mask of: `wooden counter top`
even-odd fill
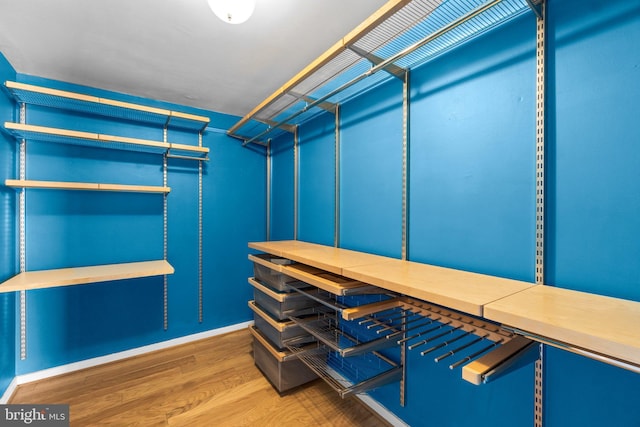
[[[478,316],[483,316],[483,307],[489,303],[529,288],[536,285],[531,283],[464,271],[402,260],[388,259],[387,262],[347,268],[342,272],[345,276],[395,292]]]
[[[640,366],[640,302],[631,301],[548,286],[535,286],[530,289],[491,303],[485,306],[485,317],[515,328],[557,341],[611,357],[630,362]]]

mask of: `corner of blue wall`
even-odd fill
[[[15,293],[0,293],[0,397],[4,394],[14,377],[16,368],[15,355],[16,328],[15,321]],[[0,283],[17,273],[15,258],[15,223],[14,218],[16,198],[16,192],[2,185],[0,192]],[[0,182],[14,175],[16,148],[14,141],[0,132]],[[15,105],[4,92],[0,90],[0,122],[13,120]],[[15,79],[16,72],[0,51],[0,79],[3,83],[7,80]]]

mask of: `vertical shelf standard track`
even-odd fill
[[[22,189],[19,194],[19,267],[20,273],[26,272],[26,189]],[[27,356],[26,339],[26,291],[22,290],[19,294],[20,304],[20,359],[25,360]],[[19,149],[19,174],[20,180],[26,180],[26,148],[27,143],[26,139],[21,139]],[[26,103],[20,103],[19,112],[19,118],[20,124],[26,124]]]
[[[294,236],[294,240],[298,240],[298,235],[299,221],[298,217],[299,213],[299,141],[298,126],[295,126],[293,132],[293,140],[294,170],[294,190],[293,188],[294,194],[294,207],[293,205],[294,211],[294,225],[293,223],[294,228],[293,232]]]
[[[201,161],[198,164],[198,315],[199,323],[203,323],[203,166]],[[198,146],[202,148],[202,130],[198,135]]]
[[[544,285],[545,281],[544,277],[545,211],[545,101],[546,89],[545,66],[545,17],[545,0],[539,0],[534,4],[530,4],[532,0],[528,0],[531,7],[537,16],[536,31],[536,237],[535,284]],[[535,364],[534,409],[534,427],[543,427],[543,416],[544,344],[539,343],[539,357]]]
[[[335,128],[334,151],[334,227],[334,247],[340,247],[340,156],[340,149],[341,136],[340,127],[341,109],[340,104],[336,104],[335,109]]]
[[[163,200],[163,258],[166,262],[168,258],[168,195],[165,193]],[[163,329],[168,331],[168,277],[165,273],[163,276]],[[163,156],[163,186],[167,188],[168,182],[168,156],[165,152]],[[168,129],[166,125],[163,130],[163,141],[167,143],[168,137]]]

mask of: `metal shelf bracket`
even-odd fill
[[[386,62],[386,60],[364,50],[354,45],[351,45],[347,48],[359,56],[369,61],[375,66]],[[388,63],[382,67],[382,69],[398,79],[404,80],[407,70],[396,65],[392,63]]]

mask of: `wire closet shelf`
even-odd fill
[[[446,52],[530,10],[537,0],[392,0],[260,104],[228,130],[228,134],[242,140],[244,145],[251,143],[265,145],[265,138],[275,138],[296,126],[306,122],[326,111],[335,111],[335,106],[355,96],[394,78],[405,79],[408,71],[426,63]]]

